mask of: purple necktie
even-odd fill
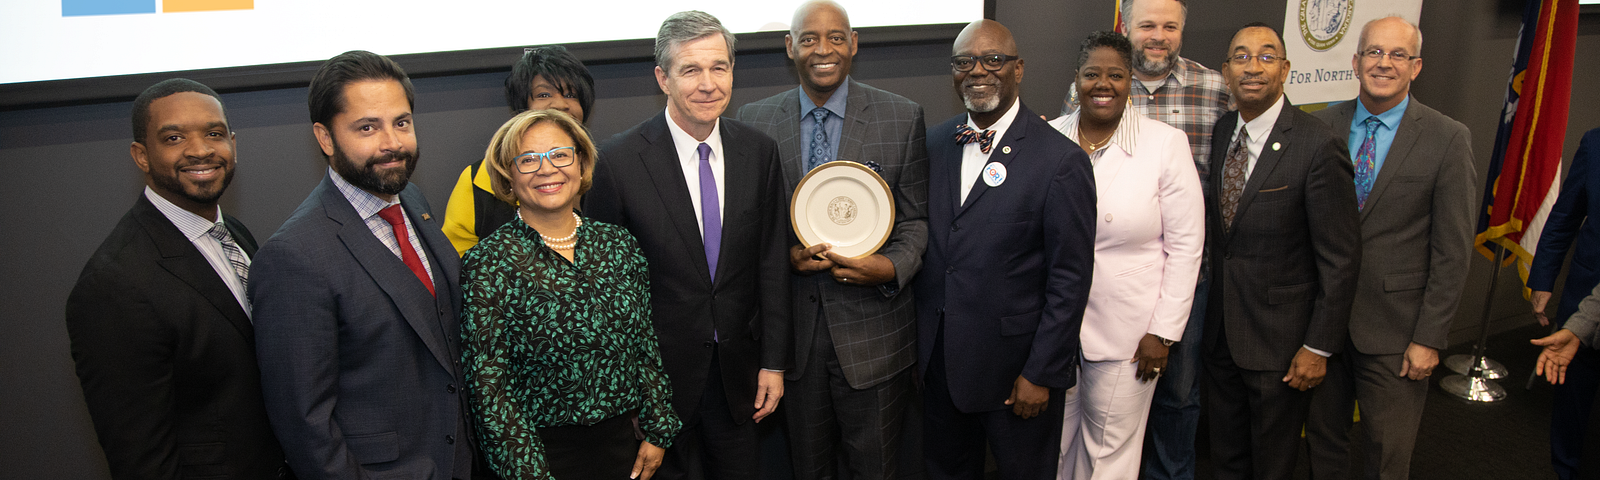
[[[699,161],[699,185],[702,202],[701,209],[703,224],[703,240],[707,262],[711,278],[714,283],[720,249],[721,225],[719,202],[717,186],[709,161],[711,147],[705,143],[700,143],[698,147]]]

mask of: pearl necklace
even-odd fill
[[[582,219],[574,211],[572,215],[575,221],[575,226],[571,234],[560,238],[554,238],[540,233],[539,235],[543,240],[547,246],[553,249],[564,250],[574,249],[577,242],[575,239],[578,229],[583,223]]]

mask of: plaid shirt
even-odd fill
[[[1210,144],[1212,130],[1220,116],[1232,109],[1230,92],[1221,74],[1187,58],[1179,57],[1177,64],[1153,95],[1141,81],[1134,80],[1129,94],[1132,105],[1145,116],[1183,130],[1188,137],[1197,171],[1203,186],[1208,179]],[[1066,116],[1077,109],[1075,82],[1074,87],[1065,100],[1061,115]]]

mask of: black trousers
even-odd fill
[[[924,444],[927,479],[936,480],[980,480],[985,478],[985,446],[992,452],[998,468],[999,480],[1052,480],[1056,478],[1064,411],[1064,389],[1051,388],[1045,412],[1028,420],[1015,415],[1010,407],[987,411],[969,413],[960,411],[953,403],[946,374],[942,330],[936,336],[934,351],[925,375],[924,406]]]
[[[1211,333],[1218,336],[1211,351],[1203,353],[1204,365],[1203,385],[1205,393],[1204,409],[1210,421],[1210,440],[1215,478],[1223,480],[1250,479],[1274,480],[1292,478],[1299,451],[1300,432],[1308,417],[1313,390],[1303,392],[1288,386],[1282,379],[1287,370],[1267,371],[1246,370],[1234,363],[1220,318],[1207,320],[1218,324]]]
[[[759,478],[759,437],[755,422],[749,418],[736,423],[731,415],[721,376],[718,348],[714,349],[706,386],[694,418],[685,419],[685,425],[666,452],[664,461],[654,478],[664,480],[704,479],[723,480],[753,480]]]

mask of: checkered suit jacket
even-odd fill
[[[926,205],[928,172],[923,111],[918,104],[898,95],[849,80],[845,118],[837,158],[873,166],[890,187],[895,200],[895,223],[888,241],[877,251],[894,263],[896,280],[874,287],[841,285],[825,274],[795,275],[791,283],[796,361],[786,375],[791,380],[803,375],[820,316],[825,318],[839,362],[849,384],[857,390],[874,386],[911,366],[915,358],[915,313],[910,281],[920,269],[927,239]],[[799,123],[799,87],[746,105],[738,111],[738,118],[778,141],[783,175],[790,197],[804,175]]]

